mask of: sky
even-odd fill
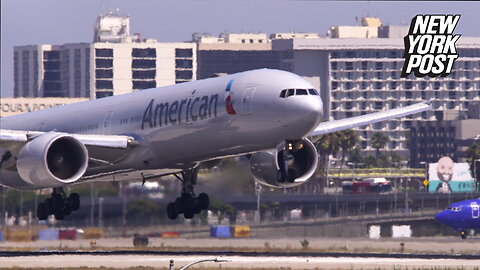
[[[478,15],[480,8],[480,2],[444,1],[439,2],[429,1],[422,2],[370,1],[260,0],[83,0],[1,0],[1,97],[13,97],[13,47],[21,45],[46,44],[58,44],[82,42],[92,42],[94,24],[97,16],[104,11],[119,9],[121,14],[129,14],[131,23],[131,33],[141,33],[144,38],[154,38],[161,42],[172,42],[189,41],[193,32],[205,32],[217,35],[223,32],[264,32],[269,33],[294,31],[299,32],[311,32],[323,34],[333,25],[358,25],[356,19],[365,16],[379,17],[385,25],[409,24],[415,14],[462,14],[455,32],[466,36],[480,36],[480,25]]]

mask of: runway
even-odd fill
[[[472,269],[478,268],[480,264],[480,259],[430,259],[408,258],[385,258],[363,257],[312,257],[282,256],[271,256],[267,257],[259,256],[226,256],[221,258],[228,260],[227,262],[216,263],[212,262],[201,263],[202,267],[220,268],[271,269],[364,269],[372,268],[379,269],[420,268],[427,268],[440,267],[444,269],[449,267],[453,268]],[[1,267],[9,268],[13,267],[28,268],[33,266],[38,267],[54,267],[63,268],[76,266],[77,267],[104,267],[123,268],[143,266],[144,267],[167,268],[170,260],[174,259],[175,269],[198,260],[215,258],[215,256],[183,255],[180,256],[176,255],[51,255],[49,256],[35,256],[3,257],[1,260]]]

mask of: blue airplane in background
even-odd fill
[[[466,231],[469,229],[473,229],[480,228],[480,199],[474,199],[454,203],[449,206],[443,211],[437,214],[435,217],[438,221],[453,228],[455,230],[460,232],[461,239],[466,239],[467,236]]]

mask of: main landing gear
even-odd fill
[[[63,220],[65,216],[70,215],[72,211],[78,210],[80,205],[80,199],[79,194],[75,193],[71,193],[68,197],[64,193],[63,188],[53,188],[53,192],[50,198],[47,198],[44,203],[39,203],[37,209],[37,216],[39,220],[47,220],[48,216],[53,214],[57,220]]]
[[[198,171],[198,168],[191,169],[185,170],[181,173],[181,177],[175,174],[175,175],[182,183],[182,189],[181,196],[177,198],[174,202],[169,203],[167,207],[167,213],[168,217],[172,220],[177,218],[179,214],[183,214],[186,219],[191,219],[195,214],[199,214],[203,210],[208,209],[209,205],[209,198],[207,194],[201,193],[197,198],[194,193],[194,186],[196,183]]]

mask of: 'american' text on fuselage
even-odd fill
[[[159,126],[184,122],[191,122],[208,118],[217,117],[217,112],[218,94],[200,97],[192,97],[179,101],[175,101],[171,103],[168,102],[155,104],[153,98],[149,103],[143,115],[142,124],[142,129],[144,129],[146,123],[148,127],[153,128]]]

